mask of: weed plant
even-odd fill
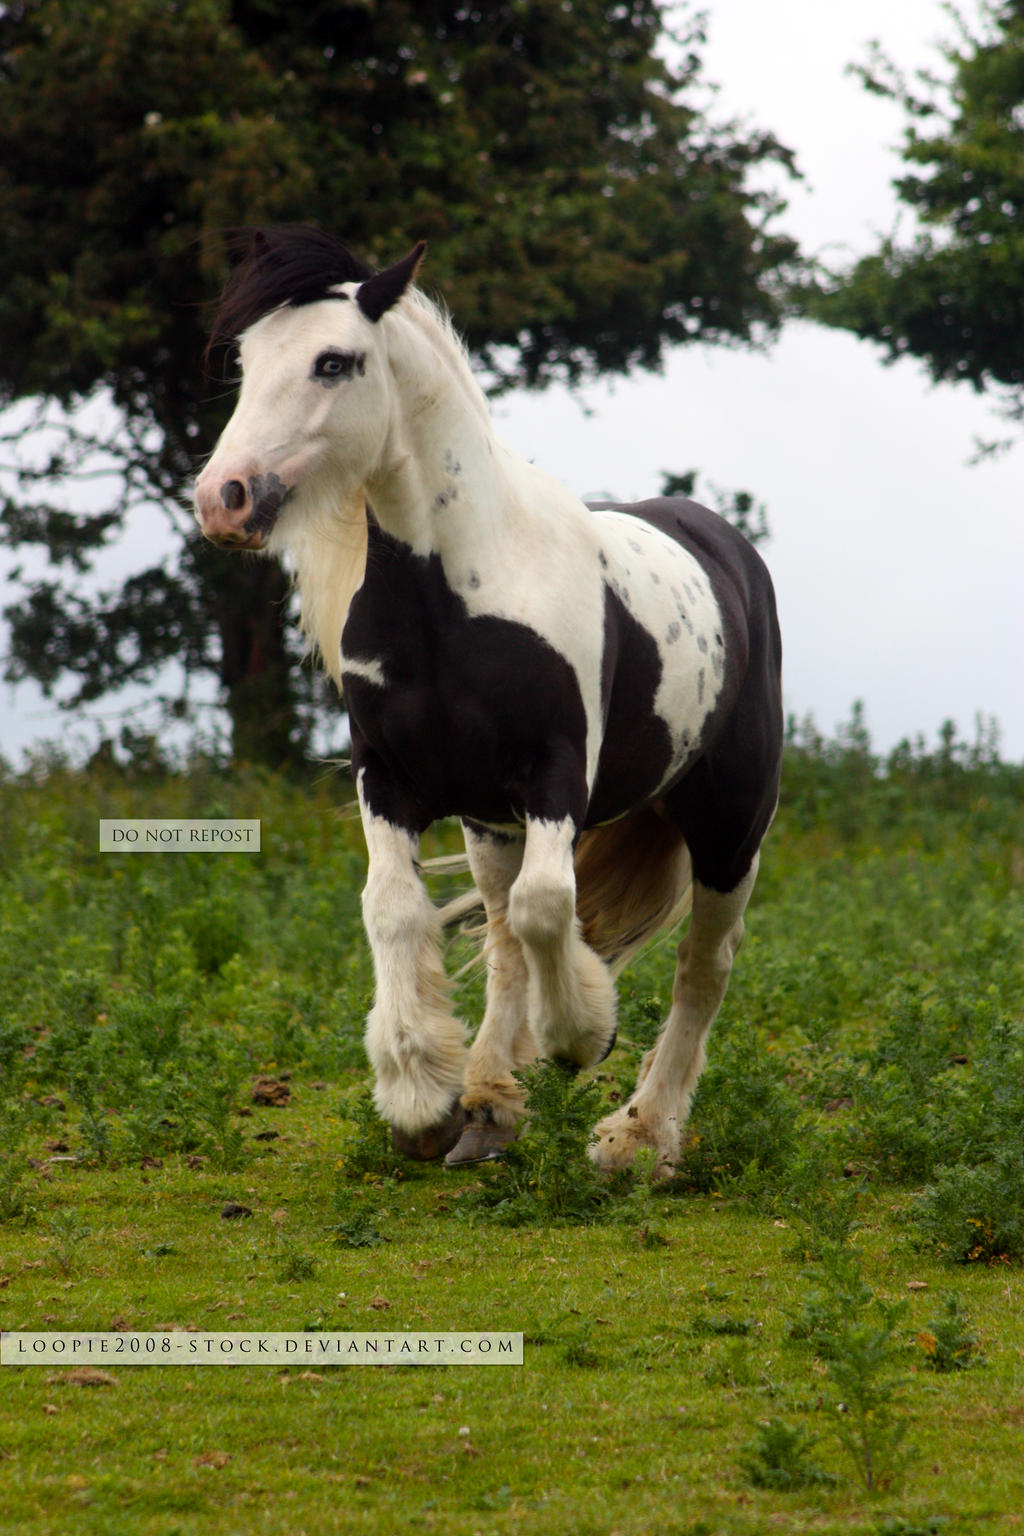
[[[538,1061],[515,1075],[525,1095],[526,1114],[521,1130],[500,1160],[480,1165],[478,1186],[459,1205],[482,1219],[515,1226],[560,1223],[588,1223],[609,1216],[613,1189],[588,1156],[594,1125],[604,1106],[601,1086],[578,1075],[574,1068],[563,1063]]]
[[[740,1453],[739,1462],[749,1481],[756,1487],[786,1492],[797,1489],[833,1484],[836,1479],[810,1459],[810,1453],[819,1440],[804,1425],[787,1423],[777,1417],[759,1424],[757,1438]]]
[[[978,1340],[970,1328],[970,1320],[964,1312],[960,1295],[955,1292],[944,1292],[942,1298],[942,1310],[928,1321],[925,1328],[916,1335],[916,1341],[923,1350],[929,1367],[941,1374],[965,1370],[982,1361]]]
[[[869,1495],[898,1487],[909,1457],[905,1444],[909,1423],[900,1410],[901,1381],[897,1373],[902,1322],[906,1313],[906,1302],[888,1302],[876,1295],[864,1277],[861,1256],[847,1246],[826,1247],[802,1310],[791,1330],[793,1337],[807,1339],[823,1362],[832,1388],[823,1405],[858,1480]]]

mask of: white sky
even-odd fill
[[[508,398],[496,410],[502,438],[583,494],[608,493],[627,500],[657,494],[662,471],[698,468],[713,484],[752,491],[767,504],[772,537],[764,549],[777,589],[786,650],[786,706],[831,734],[862,698],[876,749],[922,731],[931,741],[946,717],[971,737],[977,712],[999,719],[1005,757],[1024,759],[1024,509],[1021,505],[1024,444],[999,460],[968,467],[976,438],[1004,435],[988,403],[968,390],[933,388],[915,362],[884,368],[873,348],[846,335],[802,324],[789,327],[768,355],[689,347],[672,354],[664,373],[585,389],[582,405],[560,390]],[[899,217],[890,182],[900,171],[901,113],[844,73],[874,36],[906,71],[938,64],[935,44],[953,32],[941,0],[711,0],[705,74],[721,86],[716,113],[747,117],[792,147],[807,181],[788,188],[790,207],[780,223],[810,253],[867,252]],[[0,748],[10,761],[32,739],[56,735],[70,723],[28,687],[0,690]]]

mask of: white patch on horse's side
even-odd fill
[[[633,616],[656,642],[663,669],[653,708],[669,728],[674,755],[663,782],[668,782],[690,757],[719,695],[724,674],[724,635],[721,612],[694,556],[662,531],[627,513],[601,510],[592,514],[600,528],[602,549],[607,560],[607,580]],[[711,662],[711,678],[703,661],[706,656]]]
[[[376,659],[368,659],[364,660],[349,658],[342,654],[341,659],[341,676],[355,676],[382,688],[386,686],[387,682],[382,663]]]
[[[357,788],[369,857],[368,877],[362,898],[363,918],[374,962],[376,997],[366,1027],[366,1050],[375,1072],[375,1102],[381,1115],[399,1130],[413,1135],[442,1121],[462,1091],[467,1053],[463,1028],[447,1004],[447,985],[440,954],[440,918],[417,873],[418,838],[370,812],[364,793],[365,770],[358,775]]]
[[[594,785],[602,742],[602,646],[594,641],[604,633],[604,578],[597,559],[598,539],[592,515],[562,484],[535,467],[514,460],[508,465],[509,479],[516,494],[492,532],[483,538],[472,527],[472,511],[468,505],[451,546],[455,552],[449,561],[441,550],[446,577],[465,603],[470,616],[492,616],[527,626],[570,663],[578,682],[587,725],[586,770],[588,792]],[[539,559],[523,558],[528,550],[537,550]],[[540,507],[552,509],[544,517],[536,515]]]

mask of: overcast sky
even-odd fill
[[[921,732],[932,742],[946,717],[971,737],[977,712],[999,719],[1005,757],[1024,760],[1023,445],[997,461],[969,468],[976,438],[1003,435],[988,403],[966,390],[931,387],[918,364],[884,368],[873,348],[848,336],[803,324],[791,326],[765,356],[690,347],[672,354],[663,373],[584,389],[581,402],[560,391],[512,397],[497,407],[498,431],[511,446],[555,473],[580,494],[636,499],[658,493],[662,471],[695,468],[723,488],[752,490],[767,505],[772,536],[764,551],[776,581],[786,654],[786,707],[832,734],[860,698],[879,750]],[[942,0],[771,0],[710,0],[706,76],[720,85],[716,113],[746,117],[793,147],[806,180],[789,188],[790,209],[779,223],[810,253],[855,254],[871,250],[900,217],[890,183],[900,170],[901,114],[844,73],[875,36],[907,71],[937,64],[936,44],[952,32]],[[9,759],[36,737],[57,735],[67,723],[30,687],[0,691],[0,748]],[[139,520],[127,539],[143,565],[154,528]]]

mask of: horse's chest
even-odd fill
[[[393,557],[369,569],[366,582],[354,599],[343,635],[342,671],[354,732],[386,770],[406,784],[426,818],[454,814],[506,822],[526,814],[538,782],[550,778],[552,760],[561,753],[570,758],[586,738],[586,721],[578,680],[573,667],[530,627],[494,615],[470,614],[464,602],[447,586],[438,563],[389,551]]]

